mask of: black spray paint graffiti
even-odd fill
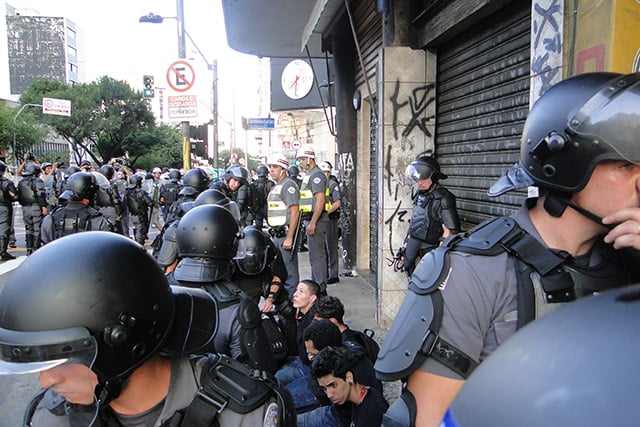
[[[435,83],[432,83],[412,89],[412,95],[406,101],[402,102],[398,101],[400,86],[400,82],[398,79],[395,84],[394,91],[389,99],[392,105],[393,109],[392,125],[394,133],[394,139],[398,140],[398,116],[401,109],[409,105],[410,109],[410,117],[404,130],[402,131],[401,136],[406,137],[411,134],[414,128],[419,128],[427,137],[433,136],[427,126],[428,121],[433,119],[435,116],[422,117],[428,106],[435,102],[434,95],[428,96],[435,87]]]
[[[549,61],[551,54],[560,54],[562,50],[562,42],[560,24],[562,21],[562,11],[558,0],[552,0],[548,8],[545,8],[538,3],[534,3],[534,9],[533,30],[535,37],[533,47],[534,54],[531,60],[531,69],[533,74],[539,76],[542,82],[538,96],[541,96],[552,85],[556,76],[561,70],[550,65]],[[543,37],[543,33],[551,36],[549,37]],[[539,44],[542,38],[542,45]]]

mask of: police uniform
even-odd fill
[[[44,183],[41,179],[36,176],[28,176],[23,178],[19,181],[17,186],[19,203],[22,207],[24,226],[25,224],[25,237],[27,254],[31,254],[36,248],[36,242],[40,231],[40,227],[43,217],[43,210],[47,205]]]
[[[118,192],[117,185],[114,183],[110,183],[109,187],[98,187],[94,202],[97,209],[111,225],[112,229],[111,230],[123,235],[121,220],[123,213],[123,209],[120,196]]]
[[[326,241],[327,247],[328,280],[332,282],[338,282],[339,266],[339,258],[338,245],[339,235],[340,207],[337,210],[328,215],[329,221],[327,229]],[[341,193],[338,182],[335,176],[331,175],[328,177],[329,199],[330,205],[336,201],[341,199]]]
[[[40,228],[39,243],[46,244],[56,239],[67,235],[85,231],[113,231],[113,226],[99,211],[78,201],[69,201],[62,206],[47,214],[44,218]]]
[[[149,227],[148,209],[153,205],[153,201],[145,191],[145,190],[140,187],[133,187],[129,186],[126,191],[126,200],[131,216],[132,225],[134,229],[135,236],[135,241],[144,246]]]
[[[460,231],[460,221],[457,213],[455,196],[449,191],[437,183],[432,191],[419,191],[414,200],[414,206],[406,240],[406,247],[404,257],[404,268],[410,276],[413,271],[416,261],[420,260],[424,254],[438,246],[443,235],[442,225],[445,225],[454,235]]]
[[[178,192],[182,189],[182,185],[176,180],[172,180],[167,182],[160,187],[159,201],[162,208],[163,220],[166,222],[168,214],[168,211],[173,203],[178,199]]]
[[[13,182],[3,175],[0,175],[0,256],[4,259],[10,259],[14,257],[7,253],[9,242],[13,217],[12,203],[15,199],[17,194],[17,190]]]
[[[282,181],[273,187],[267,198],[267,221],[271,228],[272,236],[274,242],[280,251],[288,274],[284,285],[291,299],[299,280],[298,253],[298,243],[290,250],[283,249],[283,243],[286,239],[288,228],[298,224],[291,224],[289,207],[300,203],[300,192],[298,187],[294,181],[289,177],[285,177]],[[302,231],[298,229],[298,234]]]
[[[174,419],[175,424],[167,422],[175,415],[190,406],[202,384],[203,369],[208,359],[207,357],[200,357],[192,363],[185,357],[171,359],[171,380],[166,398],[154,408],[144,414],[132,416],[117,415],[110,410],[101,409],[101,414],[93,425],[97,427],[109,427],[112,421],[115,425],[129,425],[127,421],[132,421],[135,416],[136,425],[141,425],[158,427],[167,425],[188,427],[178,418]],[[252,427],[260,425],[275,425],[269,422],[277,413],[272,396],[266,402],[245,414],[241,414],[228,408],[223,408],[217,416],[218,425],[237,427]],[[59,415],[54,415],[46,406],[47,402],[43,399],[38,405],[33,416],[31,425],[35,427],[65,427],[70,425],[69,415],[65,413],[65,409],[61,407]],[[89,425],[94,415],[90,410],[85,413],[87,419],[85,425]],[[213,415],[218,408],[212,405],[209,409]],[[108,422],[101,421],[106,417],[116,418]],[[189,424],[194,427],[209,427],[201,424]],[[73,406],[66,411],[75,411]],[[75,415],[84,416],[80,413]]]
[[[325,248],[327,230],[329,221],[328,214],[326,213],[327,205],[327,179],[323,171],[317,165],[303,178],[300,195],[300,207],[306,228],[308,228],[314,206],[314,195],[321,192],[326,200],[322,208],[323,210],[316,224],[314,235],[307,235],[309,251],[309,257],[312,273],[312,279],[323,288],[326,286],[328,270],[327,255]]]

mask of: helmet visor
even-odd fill
[[[607,153],[601,156],[601,160],[624,160],[634,163],[640,163],[640,143],[637,138],[640,133],[640,72],[621,76],[613,80],[586,102],[568,123],[568,129],[580,137],[599,143],[608,145]]]
[[[409,179],[416,181],[431,178],[433,173],[433,169],[429,166],[423,163],[413,162],[407,168],[405,172],[405,176]]]
[[[239,270],[243,273],[247,275],[256,275],[261,273],[264,269],[267,263],[267,256],[268,248],[258,251],[244,251],[244,257],[236,260]]]
[[[96,360],[98,346],[94,337],[84,328],[79,327],[59,330],[40,332],[30,332],[14,331],[0,328],[0,375],[30,373],[39,372],[67,363],[78,363],[91,368]]]

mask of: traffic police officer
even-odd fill
[[[300,224],[301,217],[299,208],[300,194],[297,184],[287,175],[288,163],[285,157],[279,156],[267,160],[271,177],[275,180],[276,184],[270,192],[267,198],[268,211],[267,216],[267,221],[270,227],[270,233],[274,242],[280,251],[287,270],[287,277],[285,283],[285,288],[290,299],[292,298],[299,280],[298,253],[301,229]]]
[[[333,284],[339,282],[339,254],[338,250],[341,195],[340,186],[336,176],[331,174],[332,168],[332,163],[325,161],[320,163],[320,167],[327,177],[329,201],[330,205],[327,211],[329,222],[327,230],[326,244],[328,271],[328,277],[327,284]]]
[[[305,173],[300,190],[300,207],[305,225],[309,250],[309,256],[313,280],[320,285],[323,294],[326,288],[328,271],[327,254],[325,249],[327,229],[329,224],[329,220],[327,212],[328,206],[328,194],[327,178],[324,173],[315,162],[315,151],[311,145],[304,145],[297,151],[297,158],[300,159],[302,168]]]

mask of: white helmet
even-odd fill
[[[308,158],[315,159],[315,152],[314,148],[310,145],[306,144],[301,146],[301,148],[297,151],[297,155],[296,158],[300,158],[304,157]]]
[[[319,168],[324,172],[331,172],[332,168],[331,164],[327,161],[324,161],[319,164]]]
[[[288,161],[285,157],[281,156],[275,156],[268,159],[267,164],[268,166],[272,165],[276,165],[281,167],[286,170],[289,166],[289,162]]]

